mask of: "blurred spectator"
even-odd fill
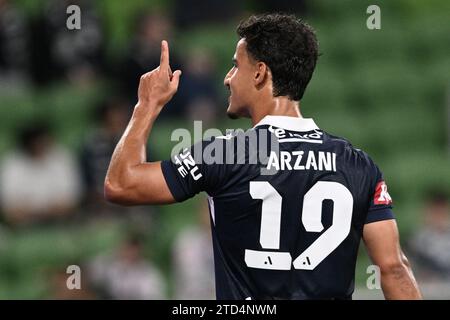
[[[227,23],[235,17],[239,15],[244,3],[236,0],[221,1],[223,0],[193,0],[191,1],[175,0],[174,6],[176,26],[180,28],[191,28],[208,23],[214,24],[223,23]]]
[[[15,86],[28,80],[27,70],[29,61],[29,50],[27,41],[28,37],[27,30],[27,22],[23,13],[12,3],[6,0],[0,0],[0,81],[2,89],[9,88],[13,85]]]
[[[144,12],[136,20],[136,30],[132,33],[134,37],[124,61],[120,63],[118,79],[121,84],[122,89],[131,103],[136,103],[137,99],[137,93],[140,77],[144,74],[154,69],[159,66],[160,62],[161,42],[163,39],[170,40],[172,35],[173,26],[171,22],[165,14]],[[175,96],[162,111],[161,115],[179,115],[179,106]],[[179,64],[176,53],[171,46],[170,59],[170,63],[174,71],[179,68]]]
[[[104,49],[105,37],[102,24],[90,1],[78,0],[52,0],[42,7],[44,11],[32,22],[31,32],[32,52],[32,73],[36,84],[44,84],[57,79],[66,79],[77,84],[83,85],[96,77],[104,68]],[[81,29],[69,30],[66,25],[69,15],[66,11],[69,5],[79,5],[81,13]]]
[[[211,99],[207,97],[200,97],[190,102],[187,106],[187,119],[191,122],[200,120],[204,123],[202,124],[203,128],[208,128],[215,127],[217,119],[218,113],[218,108],[216,103]]]
[[[152,222],[154,208],[142,206],[126,207],[115,205],[107,202],[104,198],[104,181],[106,174],[113,152],[127,125],[130,115],[131,109],[127,104],[125,100],[119,97],[112,97],[103,101],[98,107],[95,112],[96,127],[88,134],[82,147],[81,158],[81,164],[85,189],[85,199],[86,210],[82,211],[90,218],[118,218],[125,220],[135,220],[149,228]]]
[[[290,0],[260,0],[255,3],[255,9],[261,12],[281,12],[297,14],[300,13],[304,13],[306,8],[306,0],[298,0],[294,1]]]
[[[196,224],[183,230],[176,239],[174,244],[173,255],[175,279],[175,299],[215,299],[214,265],[212,243],[210,225],[210,215],[205,201],[202,201],[202,208],[198,211]]]
[[[204,120],[213,122],[217,114],[219,101],[219,94],[216,86],[217,82],[215,76],[217,72],[214,58],[206,48],[196,47],[187,53],[184,65],[183,74],[183,79],[180,85],[177,95],[179,100],[182,101],[185,107],[185,112],[188,117],[194,120]]]
[[[19,134],[20,148],[6,155],[0,167],[0,186],[2,207],[6,220],[13,225],[23,225],[41,222],[47,222],[68,216],[73,210],[77,204],[81,193],[80,173],[72,156],[66,149],[55,143],[48,126],[38,123],[26,127]]]
[[[130,299],[149,300],[166,298],[166,284],[159,270],[149,261],[143,255],[143,239],[137,235],[129,235],[117,251],[110,255],[101,255],[88,262],[88,272],[90,281],[92,285],[97,291],[102,299],[121,299],[126,300]]]
[[[416,231],[410,242],[410,250],[412,250],[412,258],[416,260],[417,270],[417,276],[420,281],[431,281],[435,280],[440,281],[445,280],[450,282],[450,203],[448,195],[440,191],[434,191],[428,197],[424,214],[424,223],[422,227]]]
[[[111,157],[116,145],[124,131],[127,125],[129,116],[129,109],[126,103],[121,98],[111,98],[103,102],[96,110],[95,119],[97,124],[92,133],[89,134],[82,148],[82,166],[85,185],[86,189],[87,199],[90,204],[94,204],[99,202],[104,203],[104,198],[103,191],[104,181]]]

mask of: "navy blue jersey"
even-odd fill
[[[163,174],[176,201],[183,201],[202,191],[207,191],[211,215],[216,281],[216,294],[219,299],[349,299],[354,291],[354,276],[358,249],[364,224],[392,218],[391,200],[381,172],[367,154],[353,147],[348,141],[328,134],[317,127],[312,119],[304,119],[280,116],[267,116],[249,131],[200,142],[162,163]]]

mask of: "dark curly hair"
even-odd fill
[[[253,59],[266,63],[272,73],[273,82],[274,96],[287,96],[292,100],[298,101],[302,98],[305,90],[313,74],[318,56],[318,43],[313,29],[307,24],[293,15],[281,14],[264,14],[262,15],[254,15],[243,21],[239,25],[237,29],[237,33],[240,38],[245,38],[247,45],[247,51]]]

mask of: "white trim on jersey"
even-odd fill
[[[283,138],[285,139],[281,139],[277,140],[281,143],[286,142],[303,142],[310,143],[321,144],[324,142],[321,140],[313,140],[309,139],[293,138]]]
[[[284,116],[279,116],[267,115],[258,123],[254,127],[254,128],[258,126],[265,125],[271,125],[279,128],[283,128],[292,131],[296,131],[303,132],[315,130],[319,129],[312,118],[304,118]]]
[[[213,197],[212,197],[208,195],[207,197],[209,204],[210,212],[214,226],[215,226],[215,210]]]

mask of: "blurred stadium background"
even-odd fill
[[[221,84],[230,65],[236,42],[235,28],[239,20],[256,12],[291,11],[306,19],[316,30],[322,54],[302,104],[303,115],[315,118],[320,127],[333,134],[345,137],[369,153],[382,169],[393,198],[402,241],[426,298],[450,298],[450,167],[449,163],[450,81],[450,2],[445,0],[347,1],[318,0],[312,1],[258,0],[240,1],[198,0],[68,1],[0,0],[0,299],[99,298],[127,299],[214,298],[208,230],[204,223],[207,206],[203,197],[165,207],[121,208],[103,203],[101,186],[110,155],[134,105],[139,75],[158,66],[160,39],[168,39],[171,46],[171,64],[184,70],[179,92],[157,121],[149,143],[149,159],[166,159],[177,141],[171,141],[171,132],[177,128],[193,129],[193,120],[203,120],[203,128],[249,128],[247,120],[229,121],[225,115],[227,93]],[[366,289],[368,259],[362,246],[357,268],[355,298],[381,298],[381,291]],[[70,265],[81,266],[82,290],[66,290],[66,268]],[[71,3],[81,7],[81,30],[66,30],[66,8]],[[375,3],[381,7],[381,30],[368,30],[366,7]]]

